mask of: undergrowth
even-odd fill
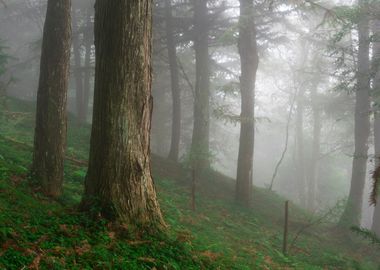
[[[312,225],[299,236],[285,257],[282,253],[283,198],[267,190],[255,188],[253,205],[251,209],[242,208],[233,202],[234,186],[233,180],[213,171],[206,172],[197,187],[196,202],[196,211],[190,210],[190,173],[180,165],[155,156],[153,158],[153,172],[160,204],[168,229],[166,234],[151,237],[130,233],[127,228],[123,231],[101,220],[93,220],[76,210],[81,197],[86,169],[84,162],[87,158],[90,131],[89,126],[78,127],[74,118],[70,117],[68,144],[68,159],[65,166],[65,179],[64,194],[56,201],[52,201],[38,194],[28,184],[28,168],[30,164],[33,138],[33,106],[28,103],[10,99],[10,107],[14,114],[10,113],[8,119],[0,124],[0,269],[220,269],[378,269],[379,261],[376,253],[359,237],[352,233],[338,231],[333,223]],[[294,239],[298,230],[309,223],[311,215],[291,203],[290,214],[290,240]]]

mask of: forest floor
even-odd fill
[[[160,204],[169,229],[167,234],[154,237],[129,234],[127,228],[124,234],[113,231],[112,227],[100,220],[94,221],[76,210],[81,197],[86,166],[90,128],[75,126],[75,119],[70,119],[64,193],[58,201],[52,201],[38,194],[28,184],[27,175],[31,160],[33,133],[33,108],[31,104],[15,100],[9,100],[9,111],[0,116],[0,269],[346,269],[378,269],[380,264],[379,249],[351,232],[343,232],[337,229],[332,220],[309,214],[290,203],[289,251],[287,256],[282,255],[283,216],[284,198],[264,189],[255,188],[252,209],[241,208],[234,203],[234,180],[211,170],[205,173],[198,186],[195,211],[190,210],[190,173],[180,164],[170,162],[157,156],[153,156],[153,172]]]

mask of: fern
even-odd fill
[[[372,244],[376,245],[380,245],[380,239],[376,234],[371,231],[367,229],[355,226],[351,227],[351,230],[359,235],[363,238],[370,241]]]

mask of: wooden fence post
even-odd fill
[[[284,226],[283,243],[283,250],[282,250],[284,255],[287,255],[287,249],[288,231],[288,217],[289,207],[289,203],[288,199],[285,203],[285,215]]]

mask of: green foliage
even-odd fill
[[[380,240],[377,236],[376,234],[369,230],[364,228],[356,227],[358,226],[355,226],[351,227],[351,230],[361,236],[365,239],[369,241],[373,244],[377,246],[380,245]]]
[[[186,179],[187,170],[158,157],[153,157],[153,172],[156,182],[160,205],[169,229],[166,235],[158,235],[154,237],[133,234],[126,228],[119,228],[110,223],[93,219],[75,210],[81,198],[86,168],[67,162],[65,170],[66,179],[64,195],[57,201],[51,201],[32,190],[27,181],[26,174],[31,158],[31,148],[27,146],[32,139],[32,117],[26,117],[15,126],[10,126],[6,137],[0,135],[0,269],[25,269],[29,268],[50,269],[303,269],[375,269],[373,262],[378,254],[359,253],[361,247],[366,247],[362,242],[351,242],[346,245],[340,244],[341,240],[334,232],[330,233],[328,225],[320,225],[303,233],[288,256],[281,254],[282,234],[283,198],[265,189],[255,188],[254,193],[254,205],[252,209],[240,208],[233,200],[234,184],[231,179],[210,170],[200,181],[202,188],[199,194],[197,211],[191,211],[188,204],[188,183]],[[71,150],[70,154],[77,159],[87,156],[87,147],[83,142],[88,139],[89,130],[75,128],[70,124],[69,146]],[[291,215],[290,238],[294,237],[299,223],[307,222],[309,215],[291,204]],[[31,111],[34,107],[12,99],[9,106],[16,111]]]

